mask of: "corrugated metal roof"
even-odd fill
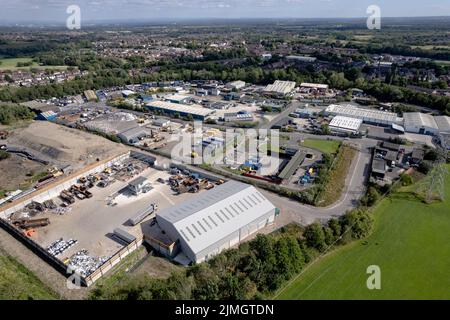
[[[335,116],[330,123],[330,127],[349,130],[358,131],[360,128],[362,124],[362,119],[340,116]]]
[[[412,127],[410,126],[419,127],[425,127],[434,129],[438,129],[436,122],[433,116],[432,115],[418,112],[407,112],[409,113],[404,113],[404,119],[405,127]]]
[[[446,116],[435,116],[434,118],[437,125],[439,129],[439,132],[444,133],[450,133],[450,117]]]
[[[165,110],[182,113],[197,115],[206,117],[206,116],[210,115],[213,111],[202,107],[203,106],[197,105],[187,105],[175,103],[172,103],[164,101],[155,101],[148,104],[147,103],[148,106]]]
[[[167,208],[156,215],[173,224],[181,236],[191,248],[193,252],[199,252],[254,221],[275,208],[273,204],[268,200],[253,186],[234,181],[230,181],[211,190],[203,193],[179,205]]]
[[[293,175],[300,165],[304,160],[306,156],[306,151],[305,153],[302,149],[295,154],[286,166],[279,175],[279,178],[283,179],[287,179],[291,177]]]
[[[396,113],[394,113],[373,109],[369,109],[361,108],[351,105],[337,105],[331,104],[326,110],[326,112],[335,115],[340,115],[355,118],[359,118],[365,120],[372,120],[383,121],[392,123],[399,122],[399,120]]]
[[[268,85],[264,90],[266,92],[272,92],[282,94],[287,94],[291,92],[295,89],[296,83],[297,82],[289,81],[285,81],[277,80],[272,84]]]
[[[127,140],[133,139],[137,137],[143,136],[148,134],[148,131],[143,127],[138,126],[133,128],[132,128],[120,133],[118,136],[121,137],[125,138]]]

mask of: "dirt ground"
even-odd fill
[[[8,139],[7,144],[28,150],[32,153],[41,158],[60,165],[67,164],[72,165],[74,170],[80,169],[94,162],[99,158],[101,160],[114,156],[126,151],[125,146],[114,143],[102,137],[92,134],[58,125],[53,123],[42,121],[34,121],[28,127],[14,130]]]
[[[160,257],[148,255],[146,259],[141,263],[133,270],[133,274],[137,275],[140,274],[146,274],[152,277],[157,278],[164,279],[169,277],[172,272],[179,270],[183,270],[183,268],[172,263],[166,259]]]
[[[14,154],[11,154],[10,158],[0,161],[0,190],[6,190],[11,191],[20,188],[24,187],[24,183],[34,175],[45,171],[49,167],[42,164]]]

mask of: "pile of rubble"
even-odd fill
[[[34,201],[26,205],[24,209],[27,211],[28,211],[29,215],[33,217],[37,215],[41,214],[47,210],[46,206],[38,202]]]
[[[68,214],[67,213],[71,212],[72,208],[70,207],[58,207],[54,209],[51,211],[55,214],[62,215]]]
[[[71,256],[68,266],[68,268],[77,273],[83,277],[86,277],[90,275],[101,266],[111,258],[109,257],[94,257],[90,256],[87,250],[84,249]]]
[[[72,239],[66,241],[62,239],[64,238],[60,238],[47,247],[47,251],[52,255],[56,257],[57,256],[61,254],[65,251],[67,250],[78,242],[78,240]]]

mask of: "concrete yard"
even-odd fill
[[[52,224],[39,230],[33,240],[46,247],[59,238],[66,240],[70,238],[77,239],[78,243],[57,257],[63,260],[81,249],[87,249],[92,256],[112,256],[124,245],[111,237],[114,228],[120,228],[136,236],[142,236],[140,225],[133,227],[127,224],[128,219],[132,217],[152,204],[157,204],[160,210],[181,202],[194,195],[190,193],[175,195],[168,184],[163,184],[156,182],[159,178],[168,179],[170,175],[164,171],[148,168],[138,176],[147,177],[154,189],[138,196],[132,196],[125,192],[118,192],[127,187],[127,182],[118,181],[105,188],[94,187],[90,190],[93,194],[92,199],[81,200],[77,199],[70,212],[62,216],[52,213],[46,213],[41,217],[49,217]],[[111,206],[107,204],[111,196],[119,194],[112,202],[118,205]],[[152,219],[153,215],[145,220]]]

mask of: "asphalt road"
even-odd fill
[[[259,128],[260,129],[269,129],[279,121],[286,118],[289,118],[289,114],[293,113],[294,111],[302,105],[300,102],[292,102],[287,108],[280,113],[273,119],[271,121],[261,125]]]
[[[368,176],[370,167],[371,155],[367,147],[362,147],[358,155],[354,160],[350,173],[347,177],[344,190],[340,200],[331,206],[322,208],[301,204],[297,201],[285,197],[281,197],[275,193],[261,189],[260,190],[272,203],[283,211],[282,215],[278,221],[279,227],[290,223],[294,221],[303,225],[307,225],[317,221],[326,221],[334,217],[338,217],[344,215],[347,211],[352,209],[357,205],[359,200],[365,192],[365,181]]]

